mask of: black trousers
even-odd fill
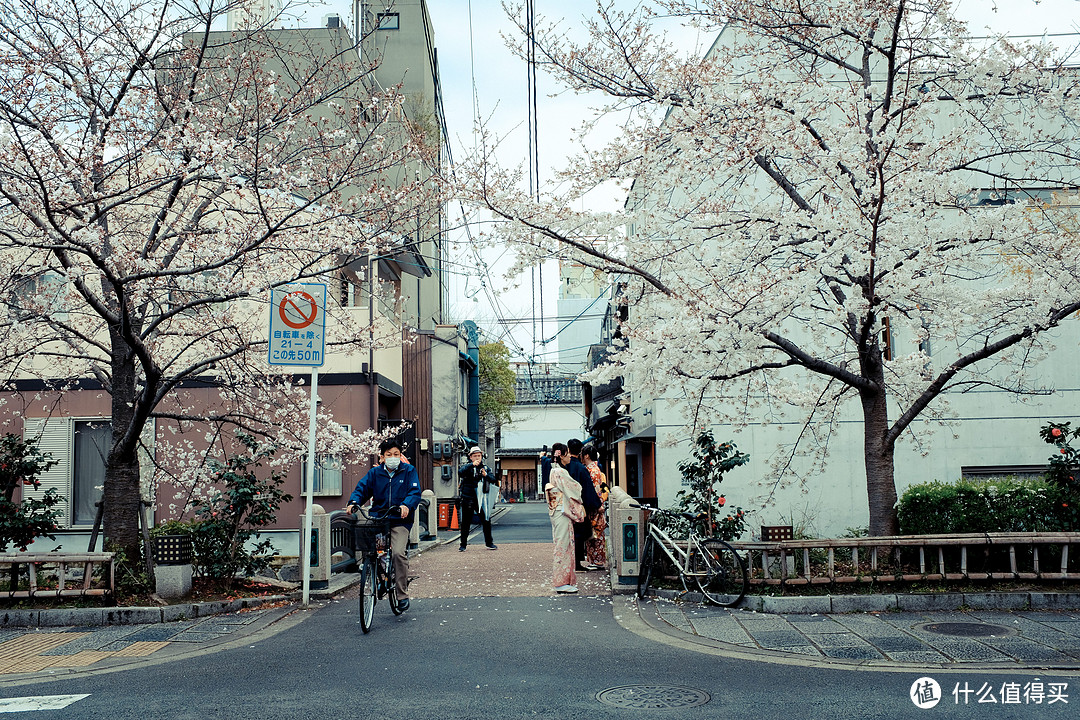
[[[478,515],[483,529],[485,545],[491,547],[494,543],[492,537],[492,528],[490,520],[487,516],[477,513],[477,501],[476,497],[468,494],[461,497],[460,540],[460,546],[465,548],[468,544],[468,539],[472,526],[474,514]]]
[[[575,566],[580,567],[584,562],[586,557],[585,546],[586,541],[592,537],[593,530],[592,523],[592,516],[595,511],[590,511],[586,510],[586,519],[580,523],[573,523],[575,548]]]

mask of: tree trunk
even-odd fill
[[[132,567],[136,567],[141,557],[141,548],[139,528],[140,498],[140,471],[137,452],[137,441],[127,439],[140,436],[138,432],[131,433],[131,425],[134,421],[137,386],[135,363],[119,337],[113,337],[114,356],[112,367],[112,445],[107,456],[104,486],[104,511],[103,520],[105,537],[114,544],[115,548],[123,551]]]
[[[864,445],[864,458],[869,508],[869,536],[889,536],[899,534],[896,507],[897,497],[894,474],[894,445],[885,441],[889,429],[887,399],[884,392],[863,390],[860,394],[863,409]]]

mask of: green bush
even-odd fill
[[[702,529],[706,537],[718,537],[725,541],[737,540],[746,530],[746,514],[741,507],[726,508],[726,496],[718,491],[726,473],[749,461],[749,456],[737,450],[735,445],[729,442],[717,444],[708,430],[698,436],[690,458],[679,463],[678,467],[683,477],[683,484],[690,489],[677,492],[675,505],[669,509],[677,512],[694,514],[701,518]],[[664,530],[676,537],[686,537],[690,529],[688,520],[675,516],[663,516],[657,520]]]
[[[908,535],[991,532],[1040,532],[1073,531],[1080,529],[1078,514],[1080,498],[1074,488],[1041,479],[1022,479],[1010,477],[991,480],[962,480],[949,484],[936,481],[910,486],[902,495],[898,504],[898,516],[901,532]]]
[[[252,576],[267,567],[276,552],[267,538],[248,546],[248,541],[259,539],[259,530],[276,522],[276,513],[283,503],[291,501],[292,497],[281,489],[284,479],[281,475],[272,472],[268,478],[258,477],[262,460],[272,457],[274,449],[261,449],[253,438],[242,434],[237,436],[250,453],[232,456],[226,463],[214,462],[215,471],[212,480],[216,489],[208,499],[197,503],[196,515],[198,519],[190,525],[196,569],[200,575],[221,581],[227,590],[237,575]]]
[[[191,520],[171,519],[160,523],[151,528],[150,533],[151,537],[158,537],[172,535],[193,535],[193,528],[197,521]]]
[[[39,498],[22,498],[21,502],[14,502],[14,492],[19,485],[40,488],[39,476],[57,463],[48,453],[41,453],[33,439],[24,442],[21,438],[9,433],[0,438],[0,552],[6,551],[10,544],[23,551],[38,537],[44,536],[53,539],[59,512],[53,508],[63,499],[51,487]]]

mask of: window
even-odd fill
[[[105,473],[105,462],[111,441],[111,422],[107,419],[77,419],[62,417],[24,419],[24,434],[27,439],[36,439],[40,450],[51,455],[57,463],[39,476],[40,486],[37,490],[24,489],[24,496],[31,497],[43,495],[48,489],[54,489],[64,501],[55,507],[59,512],[59,524],[65,527],[91,527],[96,517],[96,503],[101,499]]]
[[[67,289],[66,282],[61,276],[51,271],[46,271],[36,275],[16,276],[9,291],[7,301],[15,316],[22,320],[46,317],[62,320],[67,320],[67,314],[64,308]]]
[[[111,445],[111,423],[107,421],[73,421],[73,468],[71,502],[71,525],[93,525],[96,515],[96,503],[102,499],[105,476],[106,459]]]
[[[339,271],[338,296],[341,307],[367,307],[370,293],[369,285],[366,280],[368,272],[368,265],[366,257],[356,260],[352,260]]]
[[[314,481],[312,495],[329,496],[342,496],[342,477],[343,461],[336,456],[325,455],[319,457],[314,470]],[[301,464],[301,493],[307,493],[307,457],[305,456]]]
[[[377,16],[377,26],[379,30],[396,30],[400,29],[400,22],[399,13],[379,13]]]

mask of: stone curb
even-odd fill
[[[1080,610],[1080,593],[1034,592],[982,592],[978,593],[946,593],[802,596],[771,596],[749,595],[733,608],[773,614],[815,614],[900,611],[946,611],[964,609],[991,610]],[[650,588],[648,595],[666,599],[705,603],[702,593]],[[613,584],[613,594],[632,594],[637,589],[622,585],[618,591]]]
[[[148,624],[193,619],[248,609],[256,609],[266,605],[291,601],[285,594],[223,601],[181,604],[157,607],[62,608],[38,610],[14,610],[0,611],[0,628],[25,627],[82,627],[116,625]]]

